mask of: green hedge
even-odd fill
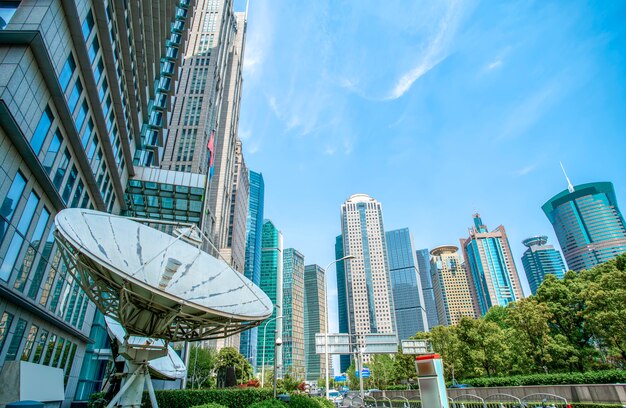
[[[188,408],[209,403],[215,403],[223,405],[229,408],[237,408],[248,407],[254,403],[274,398],[272,389],[249,389],[216,389],[194,390],[177,390],[155,391],[156,397],[159,408]],[[144,392],[143,399],[143,407],[147,408],[151,406],[147,392]]]
[[[290,396],[289,408],[334,408],[335,406],[332,402],[322,397],[310,397],[307,395],[298,394],[294,394]]]
[[[205,404],[193,407],[194,408],[228,408],[225,406],[220,404],[214,403],[207,403],[209,404]]]
[[[572,408],[623,408],[623,405],[619,404],[613,404],[591,403],[571,403]],[[410,400],[411,407],[416,408],[421,407],[420,401]],[[400,406],[406,401],[403,400],[397,400],[391,399],[393,405]],[[501,407],[500,403],[487,403],[487,407],[493,407],[497,408]],[[517,407],[517,405],[512,405],[508,403],[504,403],[504,407]],[[557,405],[557,407],[563,407],[558,405]],[[468,406],[468,404],[465,405]]]
[[[248,408],[287,408],[287,404],[284,403],[276,399],[268,399],[270,400],[260,401],[262,402],[257,402],[249,406]]]
[[[490,377],[468,379],[459,381],[459,383],[468,384],[474,387],[518,386],[535,385],[554,385],[577,384],[599,384],[622,383],[626,382],[626,370],[606,370],[604,371],[592,371],[581,373],[565,373],[543,374],[522,375],[502,377]]]

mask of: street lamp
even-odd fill
[[[261,387],[265,386],[264,385],[265,360],[266,340],[266,333],[267,325],[271,322],[278,319],[282,319],[283,318],[282,314],[281,316],[277,316],[266,321],[264,325],[263,334],[263,343],[262,364],[261,383]],[[276,353],[274,353],[274,360],[276,360]],[[274,376],[276,376],[276,372],[274,372]]]
[[[326,318],[325,341],[324,345],[325,353],[325,379],[326,399],[329,399],[329,362],[328,343],[329,321],[328,294],[327,286],[328,286],[327,272],[328,268],[334,264],[341,261],[354,259],[357,258],[353,255],[348,255],[338,259],[337,259],[329,263],[324,270],[324,278],[325,300]]]
[[[277,396],[277,363],[276,352],[278,348],[282,345],[282,341],[280,337],[276,337],[275,341],[274,352],[275,356],[274,357],[274,365],[273,386],[273,395],[275,399]]]

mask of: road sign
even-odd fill
[[[397,353],[398,349],[398,342],[397,337],[395,333],[369,333],[364,335],[365,346],[366,350],[364,353],[369,354],[393,354]]]
[[[335,376],[334,379],[335,382],[345,382],[347,381],[347,377],[344,375],[338,375],[340,376]]]
[[[370,376],[370,372],[369,368],[365,367],[361,370],[362,372],[363,379],[364,378],[369,378]],[[356,377],[359,378],[359,374],[358,370],[355,370]]]
[[[411,354],[413,355],[428,354],[432,352],[430,342],[430,340],[426,339],[420,340],[402,340],[401,345],[403,354]]]
[[[328,340],[328,354],[350,354],[350,335],[343,333],[331,333],[327,334],[321,333],[316,333],[315,338],[316,350],[316,354],[325,354],[325,347],[326,337]]]

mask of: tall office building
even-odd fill
[[[336,276],[338,311],[338,324],[340,333],[349,333],[348,310],[347,302],[348,298],[347,286],[345,270],[345,261],[338,261],[336,264]],[[335,259],[338,260],[344,258],[343,241],[342,235],[336,236],[335,247]],[[340,372],[345,373],[348,369],[351,363],[351,359],[350,355],[339,355],[339,362]]]
[[[469,237],[465,239],[460,239],[463,252],[471,291],[477,316],[485,315],[489,308],[496,305],[505,306],[509,303],[524,298],[516,267],[511,251],[505,229],[501,224],[491,233],[483,223],[479,214],[473,214],[474,226],[469,229]]]
[[[327,327],[326,300],[325,279],[325,270],[318,265],[314,264],[305,266],[304,275],[304,324],[306,381],[316,381],[325,375],[325,357],[316,354],[315,337],[316,333],[327,333]]]
[[[462,258],[458,252],[458,247],[451,245],[435,247],[431,252],[432,257],[430,262],[434,294],[439,324],[448,326],[457,324],[460,319],[465,316],[474,318],[476,315],[472,297],[470,291],[468,276],[466,273]]]
[[[264,365],[271,368],[274,364],[274,352],[276,348],[276,367],[282,367],[282,346],[275,347],[276,333],[283,333],[283,310],[283,239],[282,234],[270,220],[264,220],[262,230],[261,253],[260,288],[268,295],[275,307],[271,317],[265,323],[260,326],[257,345],[257,369]],[[277,378],[281,378],[280,369]]]
[[[417,267],[417,261],[413,244],[413,239],[408,228],[405,228],[386,232],[387,250],[395,311],[398,339],[404,341],[419,332],[428,332],[428,323],[424,303],[421,281]]]
[[[104,333],[100,325],[92,325],[95,309],[61,261],[52,233],[55,214],[66,207],[82,207],[117,213],[128,211],[125,190],[129,179],[140,176],[137,166],[148,161],[149,152],[162,149],[167,133],[165,129],[172,88],[177,79],[189,16],[195,2],[187,0],[176,1],[128,2],[78,0],[70,1],[51,0],[43,2],[11,1],[0,5],[0,180],[0,367],[9,362],[21,360],[60,369],[65,388],[65,405],[74,400],[84,400],[101,384],[91,374],[101,372],[107,361],[97,361],[97,348],[105,344],[90,345],[90,338],[100,338]],[[86,377],[78,383],[83,360],[86,364]],[[47,378],[33,374],[42,382]]]
[[[262,174],[250,170],[248,174],[249,182],[248,213],[247,216],[246,241],[244,271],[245,276],[255,284],[260,286],[261,262],[261,243],[263,222],[264,206],[264,182]],[[258,326],[242,333],[240,337],[240,351],[251,363],[254,369],[261,363],[257,359]]]
[[[538,288],[547,274],[552,274],[560,279],[564,276],[566,269],[562,258],[559,251],[555,249],[552,245],[547,245],[547,236],[536,236],[526,239],[522,242],[527,248],[522,257],[522,262],[532,294],[536,294]]]
[[[305,306],[304,301],[304,256],[298,251],[292,248],[284,249],[283,262],[283,334],[282,338],[283,342],[283,374],[290,374],[292,378],[304,379],[305,375],[305,365],[304,310]]]
[[[349,332],[356,342],[361,342],[366,333],[397,333],[391,280],[389,270],[381,204],[371,197],[365,194],[354,194],[341,206],[343,252],[346,256],[351,255],[356,258],[344,262],[347,293],[347,311],[349,327]]]
[[[588,269],[605,262],[626,251],[626,225],[623,217],[618,207],[613,184],[609,182],[598,182],[572,186],[568,179],[568,188],[550,199],[543,205],[542,209],[552,224],[569,269],[576,271]]]
[[[416,251],[416,256],[424,301],[424,306],[426,311],[428,326],[429,330],[440,324],[439,322],[435,300],[433,285],[431,274],[430,253],[428,249],[421,249]]]

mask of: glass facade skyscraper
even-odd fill
[[[430,254],[428,249],[421,249],[416,251],[416,256],[419,274],[421,282],[424,301],[424,306],[426,311],[428,326],[429,330],[440,324],[439,322],[435,300],[431,273]]]
[[[336,263],[337,294],[339,333],[349,333],[348,311],[347,304],[348,297],[344,261],[340,261]],[[344,258],[343,242],[342,235],[336,236],[335,247],[335,260]],[[346,372],[350,365],[351,359],[349,355],[339,355],[340,367],[340,372]]]
[[[315,337],[316,333],[325,333],[327,329],[326,298],[325,283],[325,270],[318,265],[305,265],[304,276],[304,322],[306,381],[316,381],[324,375],[325,371],[325,359],[320,355],[316,354]]]
[[[413,244],[413,240],[408,228],[405,228],[386,232],[387,250],[394,303],[397,332],[399,340],[405,340],[419,332],[428,331],[428,323],[424,303],[421,281],[417,267],[417,261]]]
[[[547,274],[552,274],[560,279],[564,276],[566,269],[562,258],[559,251],[555,249],[552,245],[547,245],[547,236],[535,236],[524,240],[523,243],[527,248],[522,257],[522,262],[532,294],[536,294],[538,288]]]
[[[275,307],[274,311],[268,321],[259,326],[259,332],[257,344],[257,368],[260,368],[263,364],[267,367],[273,366],[274,362],[274,356],[275,332],[282,333],[282,319],[277,319],[277,316],[283,316],[283,239],[282,234],[270,220],[264,220],[262,230],[261,254],[260,287],[268,296],[271,300]],[[282,367],[282,346],[277,347],[276,366]],[[281,378],[279,373],[276,378]]]
[[[497,305],[504,306],[523,297],[522,291],[515,263],[512,255],[505,228],[501,225],[490,233],[478,214],[473,214],[474,226],[469,230],[470,234],[468,238],[460,240],[463,250],[470,288],[477,316],[483,316],[490,307]]]
[[[431,268],[435,299],[439,323],[446,326],[455,325],[463,316],[475,318],[476,314],[471,293],[467,274],[463,263],[462,258],[458,252],[458,247],[451,245],[445,245],[434,248],[431,252]]]
[[[598,182],[572,186],[551,198],[543,205],[542,209],[552,224],[569,269],[576,271],[588,269],[605,262],[626,251],[626,225],[617,204],[613,184],[609,182]]]
[[[264,182],[262,174],[253,171],[249,171],[249,186],[248,211],[246,233],[246,242],[244,275],[256,285],[260,285],[261,267],[261,247],[264,207]],[[255,369],[260,362],[256,360],[259,327],[255,327],[242,333],[240,339],[240,351],[251,363]]]
[[[283,358],[284,374],[290,374],[292,378],[304,379],[305,375],[305,369],[304,308],[304,256],[298,251],[292,248],[284,249],[283,264],[283,328],[282,332],[283,348]]]

